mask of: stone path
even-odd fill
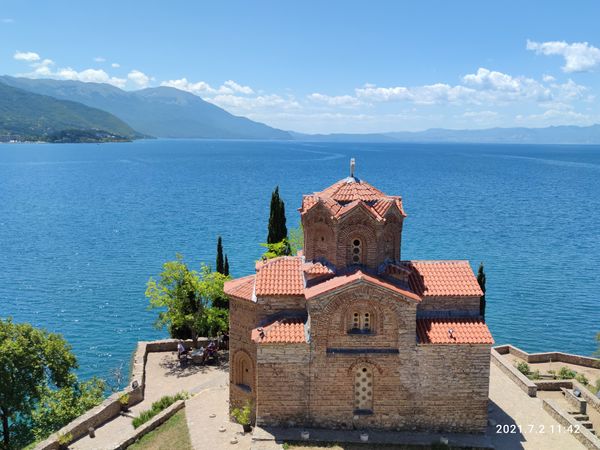
[[[186,416],[192,444],[196,450],[221,450],[225,449],[254,450],[277,450],[283,448],[278,444],[272,441],[255,443],[252,440],[252,434],[244,434],[240,425],[230,422],[228,416],[228,378],[220,386],[207,389],[186,403]],[[232,444],[232,440],[237,441]]]
[[[189,366],[183,369],[179,367],[175,353],[170,352],[148,353],[146,368],[146,387],[144,400],[130,409],[130,416],[136,416],[142,411],[150,408],[152,403],[165,395],[171,395],[184,391],[195,394],[207,388],[216,386],[224,380],[228,380],[228,368],[225,361],[220,367],[204,366]],[[119,416],[96,429],[96,438],[83,437],[68,447],[74,450],[102,450],[114,447],[119,438],[128,434],[133,430],[131,417]]]
[[[496,366],[491,364],[490,396],[491,404],[489,418],[491,423],[488,428],[487,433],[496,449],[501,450],[527,449],[536,450],[576,450],[585,448],[577,439],[563,429],[559,432],[558,422],[542,409],[542,399],[529,397]],[[498,426],[502,427],[499,433]]]

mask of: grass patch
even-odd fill
[[[174,415],[159,427],[144,436],[135,443],[127,448],[130,450],[170,450],[174,449],[183,450],[191,450],[192,448],[185,416],[185,408]]]
[[[174,403],[179,400],[184,400],[190,397],[186,392],[181,392],[173,396],[168,395],[163,397],[152,404],[150,409],[144,411],[139,414],[139,416],[134,418],[132,422],[133,427],[137,428],[151,419],[162,411],[170,406]]]

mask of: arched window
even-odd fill
[[[354,405],[355,409],[364,412],[371,412],[373,408],[373,371],[368,365],[360,365],[355,368],[354,399]]]
[[[371,313],[367,311],[354,310],[351,314],[350,323],[350,328],[349,332],[354,333],[371,333],[373,330],[373,317]]]
[[[242,351],[238,351],[235,355],[233,362],[234,367],[232,373],[233,377],[232,378],[233,383],[246,390],[251,390],[253,382],[253,369],[252,362],[249,357],[246,353]]]
[[[354,238],[351,243],[351,260],[353,264],[359,264],[362,262],[363,248],[362,242],[359,238]]]

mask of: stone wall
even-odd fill
[[[578,355],[559,352],[554,352],[536,353],[530,354],[518,348],[511,345],[496,346],[495,349],[499,354],[511,354],[529,363],[559,362],[563,362],[582,366],[600,369],[600,359]]]
[[[416,420],[419,428],[471,432],[484,432],[487,424],[490,359],[490,345],[433,345],[427,344],[417,346],[417,359],[419,378],[418,392],[416,394]]]
[[[521,389],[531,397],[536,397],[537,393],[537,385],[530,380],[507,361],[501,355],[496,348],[491,348],[491,361],[503,372]]]
[[[455,311],[461,311],[461,316],[470,315],[479,315],[480,309],[480,297],[441,297],[433,296],[431,297],[424,297],[422,301],[418,306],[418,312],[439,313],[439,315],[443,315],[445,313]]]
[[[254,404],[256,403],[256,344],[251,341],[251,330],[257,326],[258,307],[255,303],[244,300],[233,298],[230,298],[230,333],[229,362],[230,372],[229,376],[230,408],[241,407],[248,401]],[[235,374],[241,370],[240,361],[247,357],[250,361],[249,376],[252,381],[249,386],[237,385],[235,378]]]
[[[292,312],[306,312],[306,301],[304,296],[274,296],[272,297],[261,297],[257,299],[257,314],[256,321],[253,327],[265,325],[269,318],[278,314],[282,314]]]
[[[310,399],[308,395],[309,359],[309,344],[264,344],[258,346],[257,355],[257,396],[259,400],[256,410],[257,425],[264,424],[290,426],[297,426],[305,422]]]

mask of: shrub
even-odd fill
[[[536,370],[532,372],[527,376],[531,379],[533,380],[537,380],[541,379],[539,370]]]
[[[152,404],[150,409],[144,411],[140,413],[138,417],[134,418],[132,422],[134,428],[137,428],[151,419],[162,411],[170,406],[174,403],[179,400],[184,400],[190,397],[186,392],[181,392],[173,396],[164,396]]]
[[[577,373],[575,377],[576,380],[582,384],[586,386],[589,384],[589,381],[585,375],[580,373]]]
[[[568,368],[563,366],[564,367],[561,367],[558,373],[558,378],[561,379],[570,379],[575,378],[576,374],[576,372]]]
[[[231,413],[232,417],[236,420],[236,422],[242,425],[249,425],[251,422],[251,406],[250,401],[246,401],[246,402],[243,408],[234,408]]]
[[[71,442],[73,438],[72,434],[68,432],[69,433],[63,434],[58,433],[58,438],[57,440],[60,447],[65,447]]]
[[[119,398],[119,402],[123,407],[127,407],[129,403],[129,398],[130,400],[129,394],[125,393],[126,394],[122,394]]]
[[[595,389],[596,393],[599,392],[600,392],[600,378],[596,380],[595,386],[593,386],[593,389]]]
[[[525,362],[520,362],[518,363],[517,363],[516,367],[518,371],[527,376],[530,372],[530,368],[528,364]]]

